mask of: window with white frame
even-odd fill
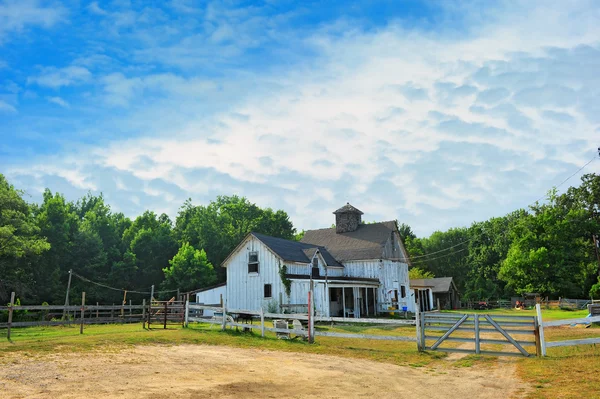
[[[249,253],[248,264],[248,273],[259,273],[259,269],[258,252],[251,252]]]

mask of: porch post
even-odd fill
[[[342,287],[342,294],[343,310],[343,315],[344,319],[346,317],[346,313],[345,298],[345,287]]]
[[[376,316],[378,315],[377,304],[377,297],[376,288],[373,288],[373,292],[374,308],[374,315]]]
[[[366,309],[366,313],[368,317],[369,315],[369,311],[368,294],[368,288],[365,288],[365,297]]]

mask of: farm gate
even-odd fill
[[[417,328],[418,344],[420,349],[473,354],[485,354],[499,356],[530,356],[539,353],[539,325],[535,316],[472,314],[428,313],[421,313]],[[524,347],[535,347],[534,353],[529,351]]]
[[[147,312],[145,323],[147,323],[147,328],[150,329],[152,324],[157,324],[165,329],[166,329],[168,324],[178,324],[183,326],[185,321],[186,307],[186,301],[158,301],[152,300]]]

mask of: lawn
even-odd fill
[[[417,352],[416,343],[410,342],[364,340],[327,337],[317,337],[317,342],[311,345],[299,339],[291,340],[280,340],[270,333],[263,339],[258,332],[246,333],[229,330],[221,332],[218,326],[211,327],[205,324],[190,324],[190,328],[173,327],[166,330],[160,329],[144,330],[140,324],[108,325],[86,326],[84,335],[80,335],[78,326],[19,328],[12,330],[12,343],[5,340],[6,330],[0,330],[0,364],[10,361],[15,356],[37,357],[52,353],[88,351],[117,352],[138,345],[158,344],[163,345],[193,344],[220,345],[242,348],[256,348],[279,351],[322,354],[371,360],[422,369],[426,372],[443,373],[466,367],[485,369],[491,367],[503,367],[494,357],[472,356],[449,360],[445,352]],[[529,398],[553,398],[600,397],[600,350],[592,345],[549,349],[547,358],[519,358],[514,360],[519,377],[533,386],[532,391],[528,393]],[[414,328],[410,326],[395,327],[389,326],[331,325],[318,325],[316,330],[381,335],[414,336]],[[567,327],[546,328],[545,333],[549,341],[595,337],[600,337],[600,328]],[[545,320],[586,317],[586,311],[545,310],[543,314]],[[502,314],[516,314],[514,310],[484,311],[477,313]],[[534,311],[527,310],[517,312],[523,315],[533,315]]]

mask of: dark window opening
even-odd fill
[[[248,273],[258,273],[259,269],[258,254],[257,252],[252,252],[249,254],[248,269]]]
[[[406,288],[405,286],[401,286],[401,297],[404,298],[406,297]]]
[[[265,284],[264,287],[264,297],[267,298],[271,298],[272,296],[272,285],[270,284]]]

